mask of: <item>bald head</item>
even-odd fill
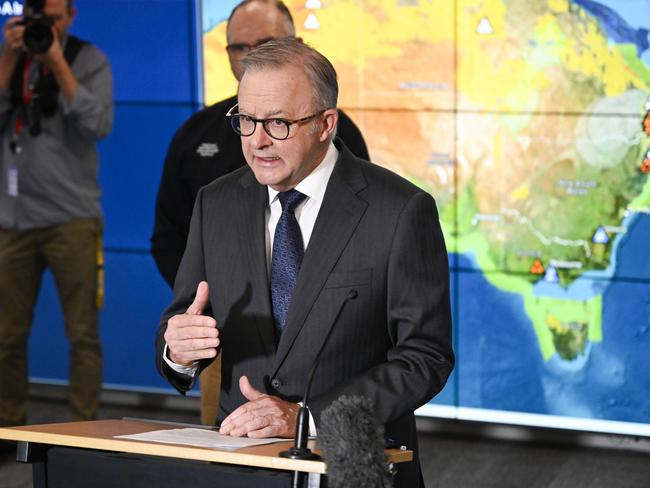
[[[273,0],[244,0],[234,8],[229,18],[227,27],[228,53],[232,71],[236,79],[240,82],[243,72],[241,61],[248,53],[251,48],[269,40],[295,36],[295,30],[292,17],[286,6],[281,1]]]

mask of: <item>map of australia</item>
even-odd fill
[[[649,370],[642,346],[650,347],[650,266],[647,251],[650,247],[650,100],[649,1],[533,0],[374,0],[286,1],[294,16],[299,36],[325,54],[338,69],[341,95],[339,104],[361,128],[374,162],[390,168],[432,194],[437,200],[451,261],[459,364],[449,387],[434,401],[474,409],[477,417],[489,410],[565,416],[603,421],[650,423],[650,402],[642,387],[645,381],[636,369]],[[207,104],[236,93],[225,52],[225,20],[235,2],[204,2],[204,70]]]

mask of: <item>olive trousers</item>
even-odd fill
[[[102,223],[100,219],[76,219],[66,223],[27,231],[0,229],[0,425],[17,425],[26,423],[26,412],[28,388],[28,340],[38,294],[44,271],[48,267],[53,274],[65,322],[65,332],[70,344],[69,356],[70,364],[68,399],[72,420],[88,420],[96,418],[102,381],[102,354],[99,334],[98,301],[99,278],[103,261],[101,247]]]

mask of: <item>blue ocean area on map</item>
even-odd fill
[[[458,278],[459,309],[455,326],[463,330],[459,346],[459,406],[632,422],[650,422],[650,398],[647,393],[649,387],[650,351],[650,288],[647,283],[619,281],[594,281],[591,286],[603,290],[602,342],[590,343],[584,354],[573,361],[565,361],[555,354],[546,362],[542,357],[533,326],[525,311],[522,296],[496,289],[481,273],[461,272]],[[650,216],[637,219],[621,244],[616,270],[638,269],[641,257],[647,254],[650,224]],[[459,255],[459,268],[468,270],[476,267],[468,255]]]
[[[548,413],[542,382],[544,370],[544,363],[532,325],[525,312],[522,296],[500,290],[490,284],[484,275],[476,272],[460,272],[458,276],[458,312],[454,326],[461,331],[458,349],[459,406],[477,408],[518,411],[529,413]],[[459,255],[459,266],[470,270],[473,266],[465,255]]]
[[[650,280],[650,214],[638,215],[628,226],[626,234],[626,238],[622,240],[618,249],[618,254],[622,256],[627,256],[627,259],[619,259],[616,267],[614,271],[614,278],[621,278],[637,277]]]
[[[572,0],[572,2],[583,7],[587,11],[599,19],[605,30],[609,38],[618,43],[630,43],[636,45],[638,56],[643,53],[649,48],[648,34],[648,30],[644,28],[635,29],[628,24],[623,17],[612,8],[603,3],[590,0]]]
[[[650,42],[648,37],[650,22],[650,2],[646,0],[602,0],[598,1],[588,0],[569,0],[573,3],[580,6],[599,20],[608,37],[614,42],[621,43],[630,43],[636,45],[638,55],[650,66]]]

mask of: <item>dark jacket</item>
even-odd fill
[[[376,418],[385,425],[386,435],[417,451],[414,410],[427,402],[442,389],[453,366],[448,263],[434,199],[430,195],[390,171],[356,157],[337,140],[340,153],[329,183],[301,266],[282,335],[276,346],[265,253],[265,208],[268,203],[267,187],[259,184],[247,166],[201,189],[197,198],[187,246],[174,288],[174,299],[161,319],[157,344],[159,371],[182,393],[193,386],[189,377],[175,374],[162,359],[167,319],[185,311],[193,300],[199,281],[209,281],[211,310],[221,333],[222,382],[218,422],[246,401],[239,390],[238,379],[246,374],[256,389],[292,402],[300,402],[314,357],[331,325],[333,330],[325,346],[312,385],[310,407],[318,427],[322,410],[342,395],[363,395],[373,401]],[[418,462],[399,465],[396,486],[415,487],[420,483]],[[353,290],[358,296],[347,303],[334,324],[341,305]]]

